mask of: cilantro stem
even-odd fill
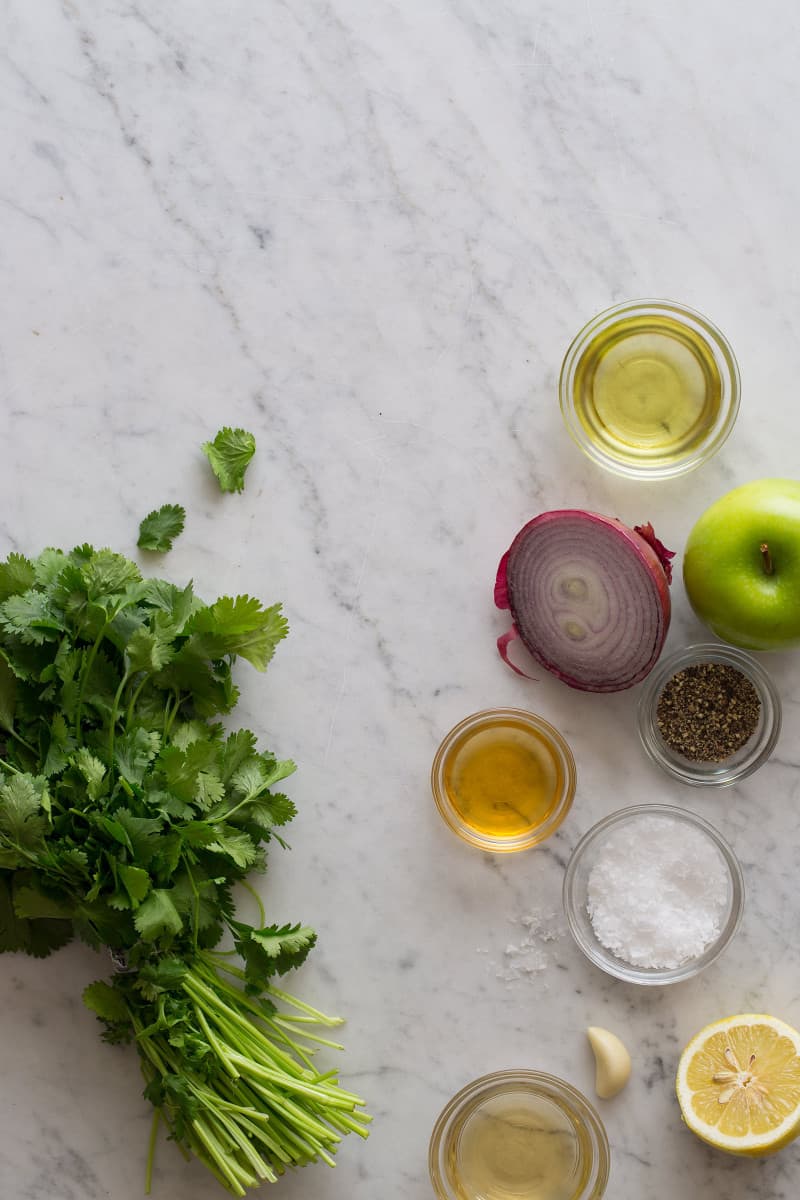
[[[151,677],[150,673],[145,672],[142,678],[133,693],[127,708],[126,717],[126,724],[131,725],[133,721],[133,713],[141,692]]]
[[[228,1190],[237,1196],[242,1197],[247,1194],[238,1177],[242,1174],[238,1169],[234,1170],[234,1165],[230,1157],[211,1132],[200,1120],[196,1119],[192,1121],[192,1127],[217,1166],[219,1171],[227,1181]],[[245,1180],[249,1183],[251,1182],[245,1174]]]
[[[171,711],[169,709],[169,700],[165,709],[164,738],[166,740],[170,732],[176,715],[180,707],[181,701],[180,692],[176,689],[173,694],[175,703]]]
[[[38,758],[39,751],[32,745],[15,730],[12,728],[6,728],[4,731],[13,737],[22,745]]]
[[[0,766],[10,771],[15,774],[21,774],[22,772],[16,767],[6,761],[7,760],[0,759]]]
[[[126,670],[122,677],[114,697],[111,714],[109,720],[108,757],[109,769],[113,768],[114,760],[114,748],[117,719],[120,699],[130,677],[130,672]]]
[[[263,903],[260,897],[253,887],[245,880],[240,880],[240,885],[250,894],[257,904],[260,918],[260,924],[259,928],[264,928],[267,924],[266,915]],[[230,816],[229,812],[226,816]]]
[[[194,1009],[199,1022],[208,1039],[209,1043],[222,1064],[226,1072],[233,1078],[240,1078],[240,1073],[231,1062],[208,1024],[201,1008],[195,1002]]]
[[[155,1108],[154,1110],[149,1141],[145,1180],[145,1194],[150,1196],[152,1187],[152,1179],[155,1156],[158,1129],[161,1115],[161,1109]]]
[[[111,616],[105,623],[98,634],[87,656],[82,670],[76,705],[76,711],[74,725],[76,738],[79,744],[83,743],[81,732],[81,720],[84,691],[100,645],[113,619]],[[114,618],[118,613],[114,612]]]
[[[192,929],[192,937],[193,947],[196,953],[198,945],[198,937],[200,914],[200,895],[193,876],[190,865],[184,854],[183,861],[194,899]]]

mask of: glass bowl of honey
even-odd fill
[[[597,315],[576,335],[565,356],[559,377],[559,400],[566,427],[578,446],[598,465],[620,475],[642,479],[663,479],[678,476],[698,467],[719,450],[735,424],[740,402],[740,380],[737,362],[727,339],[706,317],[677,302],[639,299],[620,304]]]
[[[556,832],[571,807],[576,785],[576,773],[573,755],[562,735],[542,717],[523,709],[497,708],[476,712],[460,722],[444,738],[432,763],[431,780],[433,795],[442,818],[455,833],[470,844],[486,851],[506,853],[534,847]]]
[[[597,1200],[605,1194],[610,1168],[609,1144],[602,1122],[592,1106],[578,1090],[555,1076],[532,1070],[505,1070],[484,1076],[468,1084],[449,1101],[436,1122],[429,1145],[429,1173],[437,1200],[504,1200],[511,1197],[546,1197],[550,1200]]]

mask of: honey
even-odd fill
[[[542,824],[550,814],[563,787],[563,772],[547,741],[537,732],[524,725],[499,721],[494,725],[466,734],[455,744],[444,774],[445,785],[453,808],[467,825],[479,832],[498,837],[513,837],[527,834]]]
[[[454,728],[442,744],[433,765],[432,782],[434,795],[445,820],[464,838],[485,849],[513,850],[537,844],[555,830],[571,804],[575,783],[574,761],[567,745],[554,728],[533,713],[512,708],[477,713]]]

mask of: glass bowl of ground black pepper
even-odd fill
[[[639,733],[647,754],[670,775],[688,784],[698,786],[729,786],[754,773],[771,755],[781,730],[781,708],[779,696],[768,674],[757,660],[734,647],[713,643],[692,645],[663,660],[650,675],[639,705]]]

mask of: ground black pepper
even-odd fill
[[[729,758],[748,741],[758,727],[761,704],[756,688],[745,674],[728,664],[705,662],[687,667],[679,671],[668,680],[659,696],[656,712],[656,721],[661,736],[671,749],[692,762],[720,762]]]

